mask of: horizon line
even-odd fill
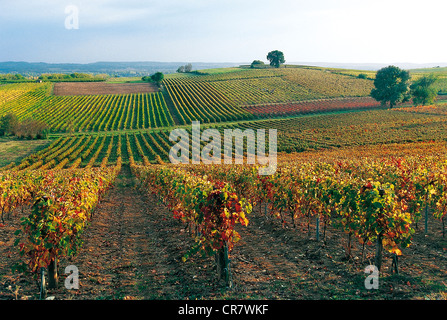
[[[186,63],[198,63],[209,64],[213,63],[218,64],[241,64],[252,63],[247,61],[191,61],[183,60],[185,61],[175,60],[170,61],[150,60],[99,60],[91,62],[57,62],[35,61],[13,60],[4,60],[0,62],[1,63],[26,63],[59,64],[81,64],[83,65],[99,63]],[[287,62],[283,64],[293,64],[312,63],[343,64],[363,64],[367,65],[388,64],[412,64],[416,65],[437,64],[447,64],[447,61],[421,62],[402,61],[386,62],[351,62],[329,61],[295,61]]]

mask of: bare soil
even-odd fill
[[[192,245],[193,240],[184,225],[173,218],[169,210],[159,203],[155,195],[144,194],[139,191],[128,167],[123,167],[123,171],[110,191],[99,205],[88,228],[84,234],[84,245],[77,256],[59,261],[59,289],[49,290],[48,295],[58,300],[113,299],[155,299],[172,300],[195,299],[263,299],[276,300],[371,299],[383,300],[388,299],[447,299],[447,239],[442,237],[440,222],[433,219],[429,221],[429,231],[426,236],[421,224],[415,235],[413,244],[404,250],[399,260],[399,275],[391,273],[391,257],[385,253],[378,289],[365,289],[365,267],[374,262],[374,246],[368,247],[362,261],[360,245],[354,244],[350,258],[346,256],[345,248],[347,237],[331,226],[327,227],[324,240],[322,233],[319,242],[315,238],[315,224],[301,221],[294,229],[290,223],[284,224],[275,218],[265,216],[264,206],[259,207],[250,215],[248,227],[238,227],[241,238],[230,254],[232,275],[234,287],[228,290],[216,278],[216,269],[213,257],[195,256],[183,263],[182,257]],[[20,260],[14,243],[14,232],[19,227],[20,209],[14,215],[6,219],[6,226],[0,229],[0,300],[16,299],[39,299],[39,292],[37,282],[30,273],[13,273],[10,268]],[[75,265],[80,271],[80,290],[68,290],[64,287],[65,267],[69,265]]]
[[[68,96],[91,95],[120,94],[143,93],[149,93],[158,92],[158,88],[156,85],[149,83],[117,83],[95,82],[60,82],[54,84],[53,94],[57,96]]]

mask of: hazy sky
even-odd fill
[[[328,62],[383,63],[402,62],[425,63],[447,61],[446,20],[447,0],[305,0],[150,0],[0,0],[0,61],[59,62],[133,61],[250,62],[256,59],[266,61],[267,52],[276,49],[283,51],[287,62]],[[78,9],[79,29],[66,29],[66,22],[74,24],[72,12],[66,13],[66,9],[71,4]]]

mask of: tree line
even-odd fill
[[[192,64],[190,63],[187,64],[183,66],[181,66],[177,69],[177,73],[188,73],[192,72]]]
[[[155,83],[156,85],[160,87],[161,83],[162,82],[164,78],[164,74],[161,72],[157,72],[149,76],[143,76],[141,79],[142,81],[147,82]]]
[[[414,105],[428,105],[434,103],[436,100],[438,92],[434,85],[438,79],[432,74],[423,76],[416,80],[412,81],[411,80],[410,72],[391,65],[377,71],[374,81],[374,87],[370,93],[373,98],[384,106],[388,105],[391,108],[397,104],[412,101]]]
[[[82,82],[105,81],[108,76],[104,74],[102,75],[95,75],[84,73],[76,73],[65,74],[59,73],[43,74],[36,78],[35,76],[25,76],[18,73],[0,74],[0,82],[8,83],[29,82],[36,82],[34,81],[43,82],[67,82],[78,81]]]
[[[66,74],[56,74],[58,73],[50,74],[42,74],[42,75],[38,77],[38,80],[45,81],[104,81],[107,79],[107,75],[94,75],[86,73],[80,73],[74,72],[76,73]]]
[[[278,68],[283,64],[285,63],[284,53],[282,51],[276,50],[272,50],[274,51],[270,51],[267,55],[267,61],[268,59],[270,67]],[[263,61],[259,60],[255,60],[251,63],[250,67],[253,68],[267,68],[267,64],[266,66]]]
[[[49,131],[49,126],[45,123],[41,121],[29,118],[20,121],[15,114],[10,113],[0,117],[0,136],[15,136],[20,139],[46,139],[48,135]]]

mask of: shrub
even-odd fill
[[[46,138],[48,134],[49,128],[47,124],[41,121],[28,118],[21,122],[17,124],[14,128],[14,134],[20,139],[42,139]]]

